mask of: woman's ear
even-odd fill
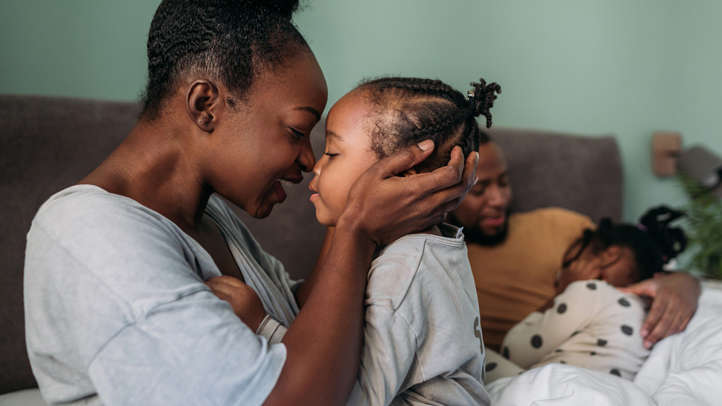
[[[219,91],[217,87],[213,82],[206,80],[195,80],[188,88],[186,99],[187,110],[189,115],[192,120],[202,131],[211,133],[214,129],[217,121],[216,112],[218,108],[218,103],[220,99],[219,95]]]

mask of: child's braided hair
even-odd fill
[[[637,225],[627,224],[614,224],[608,217],[601,220],[596,230],[585,230],[585,238],[594,251],[598,253],[613,245],[629,248],[633,251],[640,280],[648,279],[656,273],[663,271],[663,266],[684,251],[687,245],[687,239],[683,230],[678,227],[671,227],[670,224],[685,214],[665,206],[660,206],[651,209],[644,214]]]
[[[497,83],[486,84],[483,78],[479,83],[471,83],[473,89],[473,97],[468,98],[442,81],[429,79],[397,77],[387,77],[364,82],[357,89],[365,92],[374,110],[370,122],[372,143],[371,147],[380,159],[391,155],[399,149],[430,139],[434,141],[436,146],[433,154],[415,168],[420,171],[429,171],[447,164],[452,150],[457,145],[461,147],[465,156],[478,149],[479,145],[489,142],[489,137],[480,131],[475,118],[481,115],[485,116],[487,129],[492,123],[490,110],[501,88]]]

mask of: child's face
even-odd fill
[[[317,219],[322,224],[328,226],[335,226],[338,219],[346,205],[349,191],[359,176],[378,160],[375,153],[371,149],[371,140],[364,123],[369,111],[369,107],[362,94],[358,91],[352,91],[340,99],[329,111],[326,124],[326,143],[323,156],[316,163],[313,170],[315,176],[308,187],[314,192],[310,199],[315,206]]]
[[[581,253],[576,258],[561,269],[558,279],[561,284],[564,288],[574,281],[596,279],[605,281],[611,285],[617,287],[624,287],[636,282],[635,277],[637,273],[635,260],[633,252],[625,247],[611,246],[600,253],[594,253],[591,247],[585,247]],[[574,245],[565,256],[565,262],[566,264],[569,256],[574,256]]]

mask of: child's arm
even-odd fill
[[[366,311],[366,322],[364,330],[364,344],[362,352],[361,364],[355,385],[347,404],[356,406],[367,405],[388,405],[398,393],[414,360],[416,349],[416,336],[404,319],[396,314],[392,309],[382,306],[370,305]],[[256,333],[267,338],[271,344],[280,342],[286,332],[286,328],[271,317],[267,315]]]
[[[573,282],[564,292],[555,297],[553,306],[544,312],[534,312],[522,321],[514,326],[507,334],[502,345],[502,354],[508,354],[508,358],[523,368],[527,368],[536,363],[544,356],[566,341],[576,332],[580,330],[590,322],[597,311],[599,304],[599,282],[592,280]]]

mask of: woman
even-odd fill
[[[285,200],[284,182],[298,183],[316,162],[307,137],[325,108],[327,93],[324,77],[309,47],[290,21],[296,2],[168,0],[160,4],[151,25],[148,42],[149,77],[141,118],[124,142],[92,173],[76,185],[51,197],[39,211],[28,235],[25,276],[26,329],[30,359],[43,396],[49,403],[86,404],[344,404],[353,384],[359,363],[366,272],[376,246],[440,221],[457,204],[471,185],[477,154],[472,154],[465,164],[457,151],[448,166],[429,174],[402,178],[394,176],[422,161],[433,149],[426,142],[373,166],[354,184],[325,261],[302,285],[292,284],[276,260],[263,252],[245,228],[214,194],[221,195],[259,219],[268,215],[275,204]],[[242,313],[254,294],[243,281],[253,286],[277,318],[294,320],[280,345],[269,345],[254,334],[261,320],[243,324],[228,304],[215,297],[204,281]]]

